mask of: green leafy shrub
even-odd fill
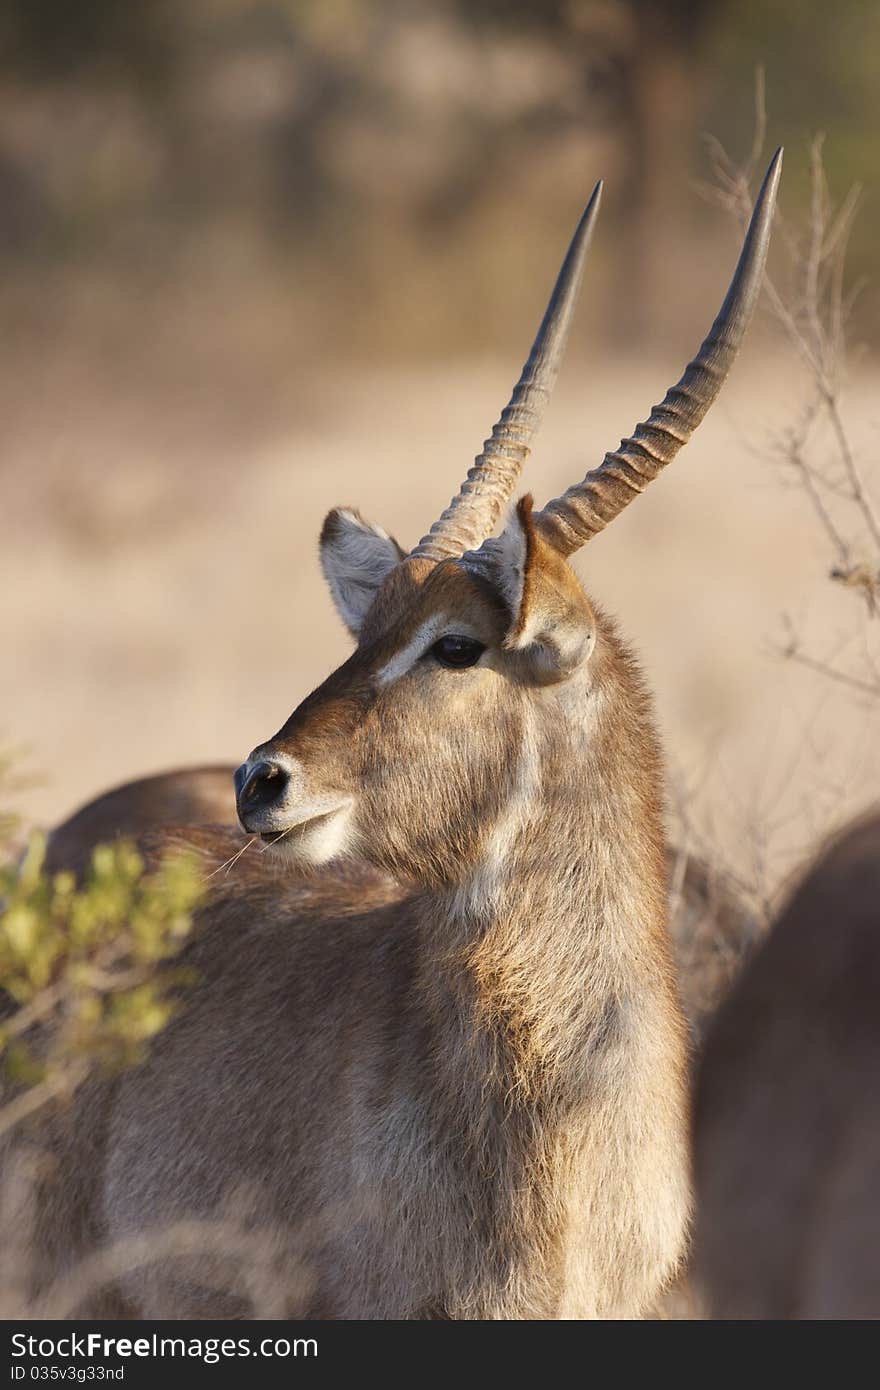
[[[46,873],[44,836],[33,834],[22,855],[0,864],[0,988],[3,992],[0,1022],[0,1062],[7,1081],[7,1097],[0,1109],[0,1134],[53,1099],[66,1097],[96,1069],[108,1071],[136,1063],[175,1010],[188,973],[173,963],[190,931],[194,911],[204,891],[202,875],[194,857],[177,853],[149,873],[134,845],[124,841],[95,848],[86,879],[79,885],[71,873]]]

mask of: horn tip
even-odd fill
[[[768,238],[774,212],[782,168],[783,148],[781,145],[776,151],[767,169],[754,205],[752,217],[751,230],[761,236]]]
[[[778,186],[783,162],[784,146],[779,146],[773,156],[766,172],[762,192],[766,189],[769,194],[774,195]]]
[[[598,212],[604,187],[604,181],[600,178],[595,185],[581,217],[580,221],[580,225],[590,225]]]

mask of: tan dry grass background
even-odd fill
[[[116,781],[180,764],[238,760],[280,725],[300,699],[347,653],[349,643],[322,584],[316,538],[324,514],[334,503],[354,504],[411,545],[446,503],[507,396],[530,333],[526,324],[507,360],[338,368],[330,362],[266,379],[246,370],[247,341],[237,342],[234,322],[216,328],[228,337],[226,383],[174,369],[187,344],[169,345],[170,364],[163,372],[160,353],[146,353],[142,378],[117,382],[112,353],[80,360],[72,349],[22,358],[10,370],[3,537],[0,560],[3,741],[28,751],[27,765],[44,777],[21,797],[27,815],[49,824]],[[772,433],[795,417],[804,384],[787,348],[760,331],[747,346],[726,391],[692,444],[664,477],[575,562],[591,596],[615,614],[639,652],[654,689],[673,773],[689,785],[688,818],[749,878],[767,873],[772,882],[836,821],[876,799],[880,758],[877,718],[847,691],[781,659],[776,650],[786,611],[821,653],[854,628],[852,595],[829,583],[824,549],[802,491],[784,484],[781,469],[763,452]],[[574,348],[524,482],[541,502],[580,476],[663,395],[694,345],[678,341],[648,362],[635,349],[616,360]],[[844,408],[856,446],[873,452],[880,437],[880,407],[870,369],[851,381]]]

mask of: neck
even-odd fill
[[[523,1262],[542,1269],[549,1300],[536,1315],[566,1315],[566,1309],[623,1307],[644,1274],[620,1256],[619,1231],[629,1232],[635,1251],[660,1250],[666,1269],[679,1248],[687,1195],[684,1155],[686,1120],[684,1032],[676,1002],[666,934],[666,884],[661,823],[659,758],[647,704],[637,680],[612,699],[588,692],[568,726],[564,710],[549,708],[543,725],[533,725],[507,805],[486,839],[479,863],[460,886],[425,898],[420,943],[418,1016],[425,1041],[425,1074],[441,1134],[465,1136],[473,1186],[464,1197],[485,1214],[484,1227],[498,1244],[505,1290],[515,1286],[517,1266],[510,1249],[526,1252]],[[552,1301],[563,1287],[573,1291],[568,1304]]]
[[[440,931],[432,943],[433,969],[442,954],[451,985],[482,1049],[491,1048],[500,1083],[523,1095],[583,1089],[589,1082],[598,1049],[619,1046],[644,1009],[677,1017],[667,941],[665,864],[659,796],[659,759],[650,723],[635,721],[639,748],[618,724],[611,739],[604,710],[621,706],[594,693],[560,749],[560,724],[555,712],[544,728],[531,728],[524,742],[518,777],[505,811],[488,835],[480,863],[461,886],[440,895]]]

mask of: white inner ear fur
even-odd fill
[[[357,636],[379,586],[404,556],[402,549],[382,528],[368,522],[355,511],[338,508],[325,525],[330,528],[322,540],[320,551],[321,566],[337,610],[351,633]]]
[[[493,545],[494,557],[496,561],[495,578],[499,591],[509,610],[512,630],[519,620],[523,598],[527,549],[526,535],[515,512]],[[525,644],[518,638],[514,644],[518,647]]]
[[[554,681],[569,675],[592,655],[596,635],[582,623],[579,615],[572,614],[570,621],[563,613],[547,614],[538,603],[529,603],[523,613],[527,545],[527,537],[515,512],[494,545],[496,584],[511,614],[511,625],[504,645],[510,650],[529,653],[535,674],[539,680]]]

